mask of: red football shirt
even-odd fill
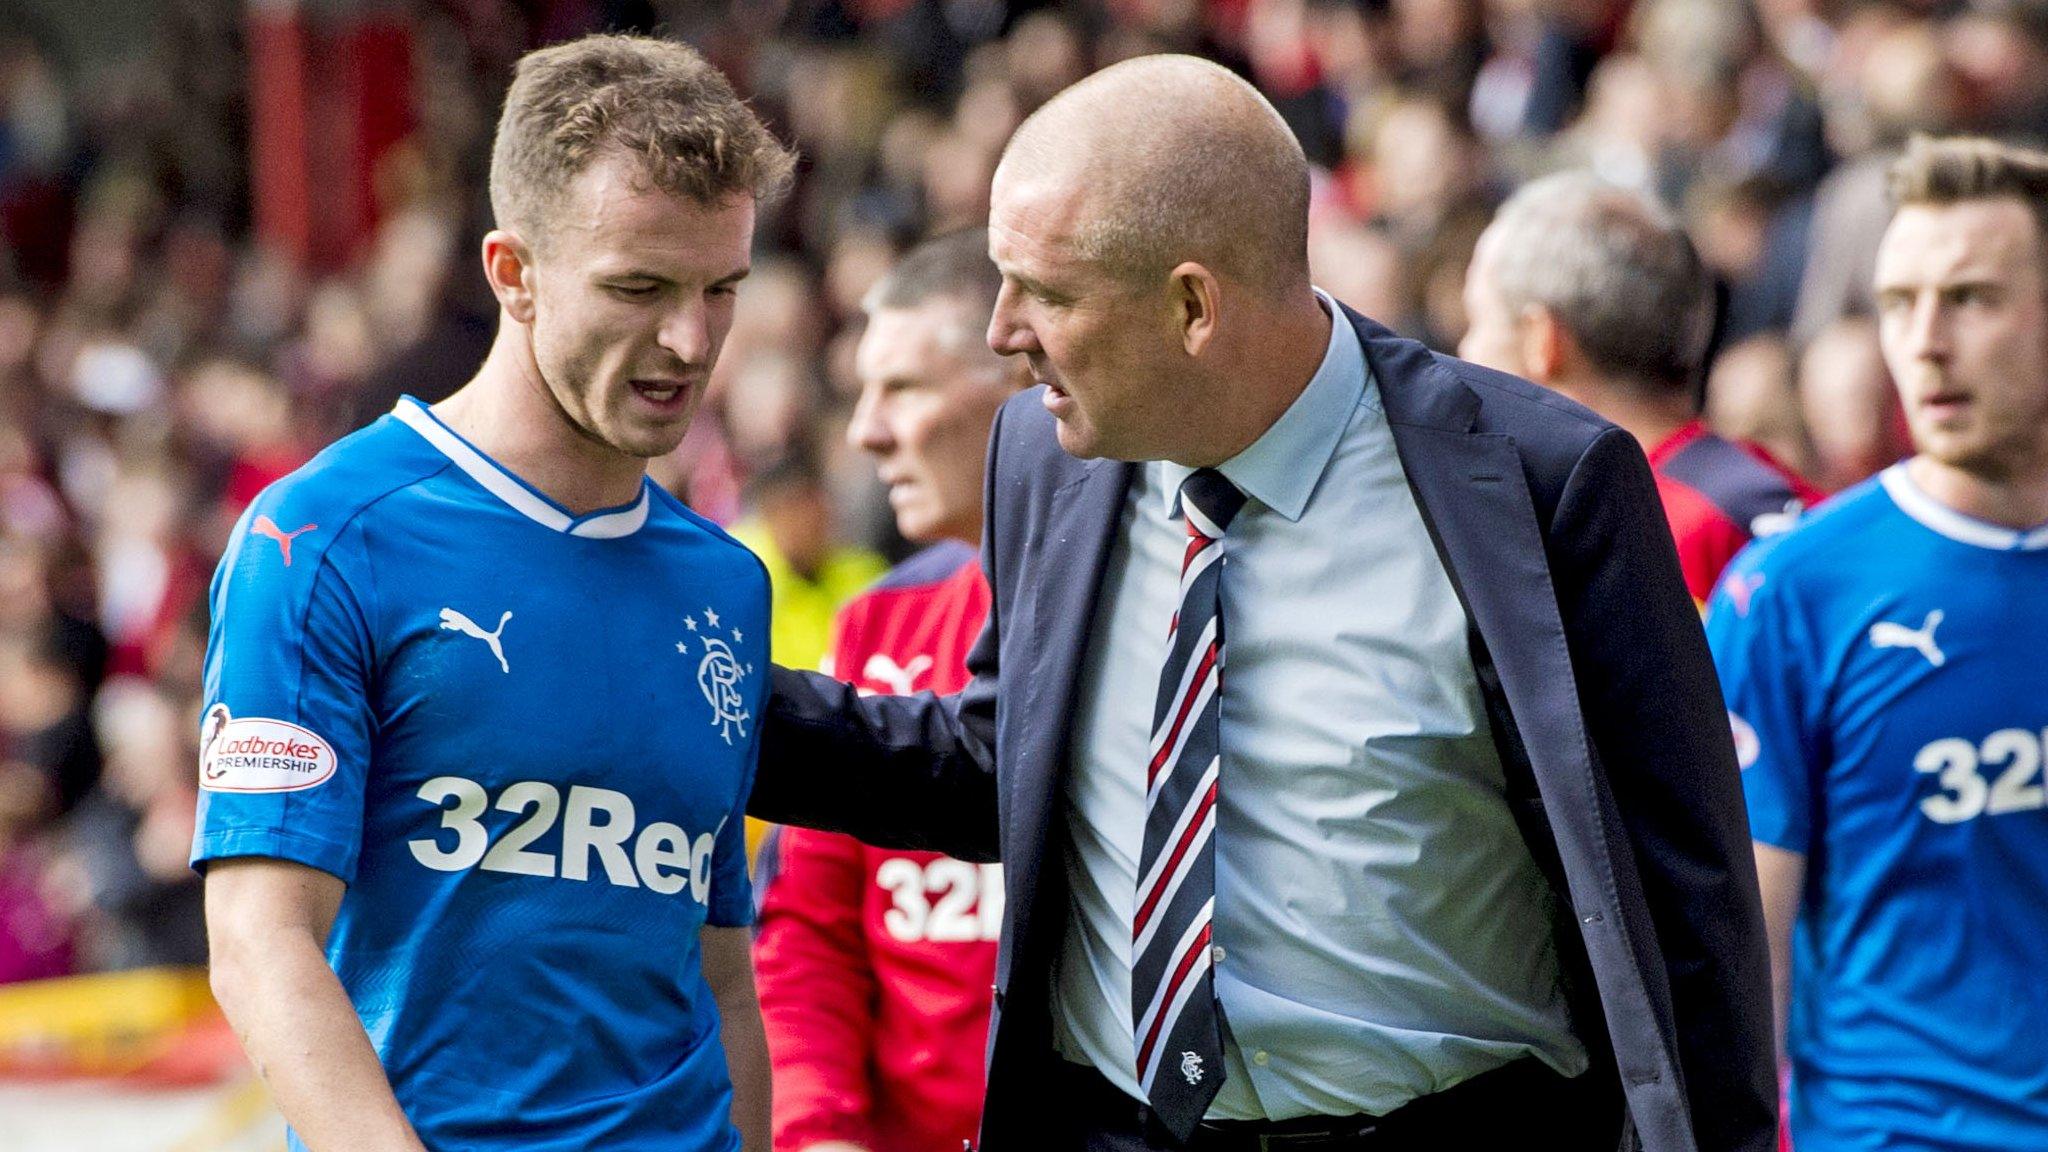
[[[1726,565],[1751,539],[1784,530],[1800,514],[1824,498],[1822,493],[1755,445],[1727,440],[1708,430],[1702,421],[1693,420],[1647,451],[1688,587],[1697,605],[1703,605]]]
[[[879,1152],[956,1150],[977,1131],[985,1083],[984,1057],[1003,893],[999,866],[962,862],[937,853],[875,849],[842,834],[779,827],[764,845],[756,878],[763,898],[754,957],[774,1076],[774,1149],[791,1152],[824,1140],[849,1140]],[[973,548],[942,543],[909,559],[841,611],[831,657],[833,672],[868,693],[952,692],[966,684],[965,658],[989,610],[990,593]]]

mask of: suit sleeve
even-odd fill
[[[1765,1151],[1775,1146],[1776,1116],[1769,966],[1749,832],[1726,712],[1697,611],[1687,594],[1647,462],[1632,436],[1611,428],[1588,446],[1565,486],[1552,521],[1550,547],[1557,593],[1595,762],[1612,792],[1654,929],[1654,941],[1637,941],[1638,955],[1663,966],[1676,1032],[1680,1073],[1700,1149]]]
[[[970,682],[957,695],[859,696],[853,687],[825,675],[775,666],[749,814],[772,822],[845,832],[875,846],[938,851],[965,860],[990,863],[999,857],[995,739],[1003,590],[997,583],[996,532],[983,540],[983,568],[992,582],[992,609],[966,661]],[[1003,417],[999,411],[990,439],[988,476],[996,476]],[[985,485],[985,502],[994,501],[995,483]],[[984,524],[997,523],[987,503]]]
[[[774,1078],[774,1148],[790,1152],[820,1141],[839,1140],[872,1146],[870,1056],[874,1044],[876,984],[863,931],[863,896],[866,880],[865,855],[859,843],[844,835],[783,827],[773,832],[763,854],[764,894],[755,949],[756,971]]]

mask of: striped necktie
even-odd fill
[[[1147,775],[1146,817],[1133,926],[1132,996],[1137,1076],[1155,1116],[1180,1140],[1187,1140],[1223,1081],[1220,1029],[1211,973],[1217,787],[1220,763],[1220,678],[1224,665],[1224,640],[1220,601],[1224,533],[1246,496],[1214,469],[1200,469],[1183,482],[1180,501],[1188,532],[1179,587],[1180,595],[1156,702]]]

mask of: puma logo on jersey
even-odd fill
[[[929,655],[921,654],[913,657],[904,665],[898,665],[892,656],[877,652],[869,657],[863,669],[863,676],[868,679],[886,685],[892,694],[907,695],[916,692],[916,681],[918,677],[931,669],[934,660]]]
[[[1882,621],[1873,624],[1869,632],[1869,639],[1873,648],[1907,648],[1919,652],[1934,668],[1945,665],[1946,657],[1935,641],[1935,631],[1944,618],[1944,610],[1937,609],[1929,612],[1923,624],[1918,629],[1911,629],[1897,623]]]
[[[443,608],[440,612],[440,627],[445,630],[457,631],[467,636],[484,641],[496,657],[503,672],[509,674],[509,666],[501,646],[501,637],[507,622],[512,618],[513,612],[509,610],[503,613],[495,631],[487,632],[464,614],[451,608]]]
[[[292,563],[292,541],[297,536],[318,528],[317,524],[309,523],[291,532],[283,532],[269,516],[259,514],[255,519],[250,530],[251,534],[269,538],[277,543],[285,566],[290,567]]]

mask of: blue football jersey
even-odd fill
[[[746,925],[752,916],[742,823],[767,682],[768,586],[757,558],[649,482],[630,506],[575,517],[509,474],[411,400],[267,489],[244,515],[213,579],[195,862],[257,855],[306,863],[348,882],[327,951],[412,1121],[430,1149],[719,1151],[738,1148],[715,1004],[700,969],[700,927]]]
[[[1794,993],[1789,1029],[1792,1140],[1796,1149],[2048,1149],[2048,821],[2042,777],[2048,713],[2048,528],[2024,533],[1970,519],[1932,500],[1899,465],[1834,499],[1786,535],[1752,546],[1729,568],[1710,603],[1707,630],[1730,705],[1754,838],[1806,856],[1807,882],[1794,939]]]

